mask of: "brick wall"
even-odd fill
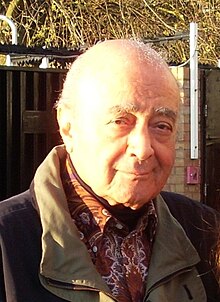
[[[200,198],[200,184],[187,184],[186,173],[187,167],[191,166],[195,166],[200,167],[200,160],[190,159],[190,104],[189,106],[190,98],[189,71],[189,68],[183,67],[170,67],[179,84],[181,100],[179,121],[178,122],[178,132],[176,146],[176,157],[175,164],[173,168],[172,172],[164,189],[170,191],[180,193],[192,198],[199,200]]]

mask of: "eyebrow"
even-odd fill
[[[138,107],[131,103],[128,103],[128,104],[121,106],[123,105],[116,105],[110,108],[109,112],[114,114],[115,113],[126,113],[139,112]]]
[[[118,105],[111,107],[109,111],[113,114],[124,113],[134,113],[142,110],[132,103],[129,103],[124,106],[120,105]],[[172,119],[174,121],[176,121],[177,117],[177,112],[167,107],[161,107],[157,108],[153,108],[153,110],[156,115],[160,115],[165,116]]]
[[[165,107],[161,107],[157,108],[154,108],[154,112],[159,115],[162,115],[170,118],[174,121],[176,121],[177,117],[177,112],[169,108]]]

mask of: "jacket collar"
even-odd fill
[[[62,185],[60,174],[60,163],[66,156],[66,151],[64,146],[58,146],[52,150],[37,170],[32,184],[32,188],[34,193],[34,198],[38,207],[43,230],[42,237],[42,257],[40,265],[40,274],[47,278],[66,283],[82,285],[100,289],[105,292],[109,292],[109,290],[96,270],[92,262],[85,246],[79,238],[78,231],[71,218]]]

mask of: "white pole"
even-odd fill
[[[12,44],[17,44],[17,30],[16,26],[12,20],[11,20],[7,17],[3,15],[0,15],[0,20],[6,21],[10,27],[12,31]]]
[[[190,141],[191,147],[190,145],[191,150],[190,155],[191,155],[191,159],[198,159],[198,133],[199,129],[198,124],[198,51],[197,47],[198,35],[198,28],[196,23],[192,22],[191,24],[190,22]]]
[[[6,17],[7,16],[1,15],[0,16],[0,20],[2,20],[6,22],[7,22],[10,27],[12,31],[12,44],[17,44],[17,30],[16,26],[13,21]],[[12,66],[11,58],[9,54],[6,57],[6,65],[8,66]]]

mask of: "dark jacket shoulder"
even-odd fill
[[[172,215],[182,224],[186,227],[189,226],[190,229],[193,225],[195,228],[197,223],[200,227],[202,225],[206,229],[211,230],[211,229],[219,227],[220,221],[220,213],[213,209],[214,208],[209,207],[203,203],[192,199],[183,195],[176,193],[169,192],[163,191],[161,194],[167,205]]]
[[[6,216],[11,214],[12,213],[17,211],[21,211],[24,209],[33,209],[33,205],[31,201],[31,197],[30,192],[29,190],[26,191],[21,193],[13,196],[0,202],[0,218],[1,218],[6,215]]]
[[[47,291],[41,286],[38,275],[41,256],[41,239],[42,229],[39,215],[33,204],[30,192],[28,191],[12,197],[4,201],[0,202],[0,301],[30,301],[34,302],[45,301],[63,301]],[[7,300],[6,298],[5,290],[7,293]]]
[[[8,241],[9,240],[13,241],[15,236],[21,236],[23,229],[23,237],[33,236],[33,238],[40,236],[41,232],[42,232],[41,227],[40,219],[38,213],[33,205],[31,196],[29,190],[1,202],[0,203],[0,233],[4,240]],[[12,233],[9,235],[10,230]],[[18,238],[15,239],[18,240]]]
[[[219,238],[220,226],[220,213],[202,203],[203,202],[196,201],[180,194],[168,192],[162,192],[161,194],[174,218],[180,223],[186,233],[187,236],[196,249],[201,259],[200,263],[196,266],[206,289],[207,293],[218,292],[218,297],[215,301],[219,301],[220,297],[219,286],[215,277],[216,269],[216,249]],[[207,301],[212,301],[210,297]]]
[[[161,194],[167,205],[171,213],[178,221],[181,224],[189,238],[201,255],[203,251],[202,249],[206,247],[210,254],[210,249],[214,247],[219,236],[220,226],[220,213],[202,203],[203,202],[196,201],[189,198],[180,194],[168,192],[162,192]]]

